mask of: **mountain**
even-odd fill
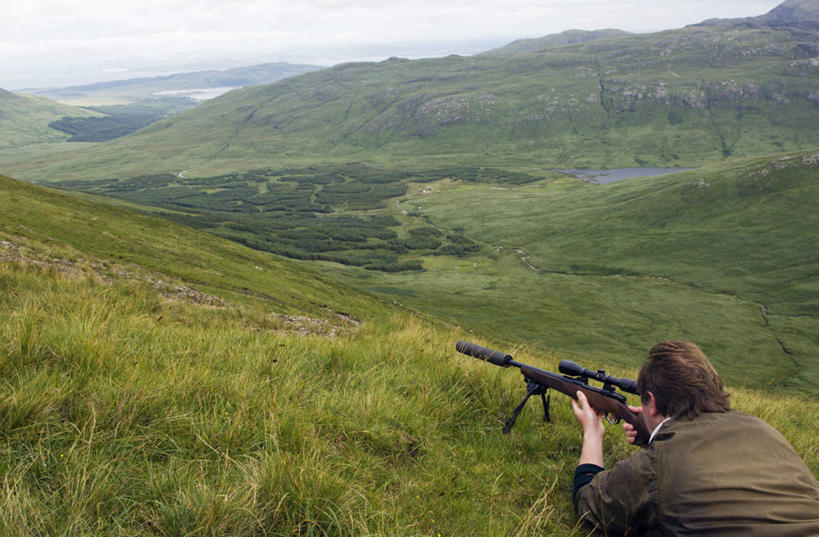
[[[569,30],[539,38],[527,39],[520,39],[502,47],[481,53],[480,55],[494,56],[501,55],[516,54],[536,52],[544,49],[582,43],[602,39],[606,39],[631,35],[631,33],[615,29],[603,29],[594,31],[576,30]]]
[[[819,29],[819,3],[815,0],[787,0],[766,14],[758,18],[758,22],[772,26],[793,26],[814,29]]]
[[[800,28],[812,30],[819,30],[819,3],[815,0],[787,0],[762,16],[733,19],[711,19],[700,24],[706,25],[751,26],[769,27],[774,28],[783,27]]]
[[[223,91],[227,88],[235,88],[250,85],[271,83],[281,79],[323,68],[312,65],[278,62],[221,70],[213,70],[185,73],[179,73],[163,76],[138,78],[58,88],[28,90],[28,93],[45,96],[52,99],[62,101],[109,101],[120,104],[124,101],[137,101],[156,98],[164,95],[191,96],[195,99],[201,98],[197,91],[206,96],[205,90],[217,88]]]
[[[71,116],[85,118],[97,117],[102,115],[96,112],[76,107],[65,105],[40,97],[10,92],[0,88],[0,152],[4,149],[14,153],[21,147],[35,143],[62,141],[68,138],[66,134],[50,127],[50,123],[66,116]]]
[[[140,129],[156,121],[192,108],[200,101],[242,86],[267,83],[321,68],[317,66],[282,63],[272,63],[232,69],[182,73],[159,77],[141,78],[76,86],[29,91],[34,95],[72,104],[83,105],[83,107],[57,107],[55,102],[50,104],[52,111],[46,124],[47,129],[39,128],[31,131],[30,136],[21,135],[26,131],[19,126],[24,114],[22,110],[15,112],[19,119],[15,124],[0,124],[0,137],[5,129],[16,146],[65,140],[72,142],[98,142],[120,137]],[[30,99],[29,106],[38,101],[40,112],[47,101]],[[38,120],[42,122],[46,118],[41,112]]]
[[[236,90],[129,136],[49,162],[47,156],[15,162],[13,158],[0,158],[0,165],[24,178],[126,177],[150,172],[208,174],[292,164],[359,161],[412,165],[420,159],[432,166],[456,165],[576,167],[693,166],[707,161],[815,147],[819,142],[819,65],[816,61],[817,31],[799,27],[703,25],[652,34],[625,36],[513,55],[464,57],[346,64],[273,83]]]

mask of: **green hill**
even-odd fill
[[[0,151],[7,151],[11,155],[15,154],[19,148],[33,144],[48,142],[60,142],[65,140],[70,136],[53,128],[49,124],[66,116],[72,116],[85,118],[100,116],[99,113],[71,106],[60,104],[45,98],[10,92],[0,89]]]
[[[364,160],[389,165],[444,167],[455,164],[506,167],[575,167],[682,166],[737,157],[816,147],[819,143],[819,66],[815,62],[817,34],[811,28],[757,24],[732,25],[714,24],[644,35],[632,35],[514,55],[440,58],[414,61],[394,59],[379,63],[346,64],[262,86],[244,88],[207,102],[193,110],[158,123],[131,136],[83,150],[68,158],[64,153],[0,157],[0,166],[24,178],[41,180],[125,177],[148,173],[177,173],[186,169],[196,176],[266,167]]]
[[[4,202],[0,208],[0,223],[9,243],[4,246],[12,256],[20,244],[15,236],[40,244],[33,247],[41,259],[53,259],[54,268],[86,267],[77,273],[101,271],[98,277],[105,278],[130,273],[132,265],[139,269],[156,272],[154,276],[136,274],[135,279],[152,281],[161,289],[173,295],[177,282],[186,291],[188,285],[207,296],[215,293],[231,303],[264,305],[266,309],[284,315],[304,316],[326,321],[366,316],[369,310],[378,310],[374,302],[352,293],[329,280],[286,261],[157,218],[138,215],[129,211],[84,201],[72,196],[3,178],[0,186]],[[66,252],[60,257],[48,252],[49,243],[66,246]]]
[[[274,63],[225,70],[175,74],[161,77],[143,78],[43,90],[32,90],[31,95],[0,90],[0,151],[5,150],[14,158],[28,159],[29,151],[37,151],[40,144],[47,144],[44,150],[49,151],[58,148],[49,144],[64,142],[100,142],[129,134],[153,122],[193,108],[197,102],[189,95],[215,88],[223,93],[227,88],[267,83],[321,68],[317,66]],[[70,152],[77,148],[61,148]]]
[[[355,293],[284,261],[169,223],[0,177],[0,278],[0,436],[0,490],[3,496],[0,523],[2,535],[338,535],[473,535],[584,536],[570,505],[571,478],[581,434],[564,399],[553,401],[554,424],[541,425],[535,407],[526,408],[511,436],[500,433],[504,420],[524,390],[519,376],[456,354],[452,345],[464,333]],[[781,430],[817,475],[819,446],[813,428],[819,408],[813,401],[732,387],[734,406],[761,416]],[[554,369],[559,355],[535,356],[523,349],[509,349],[521,360]],[[604,449],[611,460],[629,452],[613,427]]]

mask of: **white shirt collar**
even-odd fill
[[[654,438],[657,434],[662,426],[668,421],[672,419],[671,417],[666,417],[661,423],[657,425],[651,434],[648,443],[650,445]]]

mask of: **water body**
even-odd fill
[[[581,169],[557,170],[561,172],[582,179],[587,182],[597,184],[606,184],[633,178],[664,175],[692,169],[694,168],[623,168],[619,169],[600,170],[590,169]]]
[[[168,90],[156,92],[153,94],[156,96],[181,96],[188,97],[196,101],[202,101],[214,98],[236,88],[235,86],[225,86],[221,87],[203,88],[177,90]]]

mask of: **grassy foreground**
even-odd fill
[[[584,535],[569,505],[570,475],[578,457],[579,433],[564,398],[553,404],[556,424],[542,427],[532,404],[509,437],[500,433],[502,422],[523,392],[519,376],[454,354],[451,346],[458,333],[438,329],[408,313],[396,313],[342,336],[302,335],[293,331],[259,330],[263,320],[232,311],[169,301],[149,285],[130,282],[98,283],[93,278],[71,279],[51,269],[0,264],[0,324],[2,391],[0,410],[1,533],[14,535]],[[819,405],[792,399],[772,399],[759,392],[735,392],[735,404],[763,416],[782,431],[818,473],[819,447],[813,428],[819,413]],[[628,449],[613,429],[606,447],[608,460],[626,456]],[[521,351],[519,357],[554,369],[556,357],[541,361]]]
[[[585,535],[570,507],[570,477],[577,460],[580,436],[566,398],[555,398],[552,425],[541,426],[535,404],[526,409],[510,436],[499,433],[503,422],[524,391],[520,376],[454,353],[454,341],[465,336],[487,344],[486,339],[350,293],[341,299],[362,325],[332,314],[311,324],[307,316],[281,313],[285,306],[267,298],[293,296],[289,311],[324,311],[308,304],[305,287],[322,299],[343,289],[323,293],[321,279],[307,272],[274,290],[248,277],[244,294],[230,283],[242,273],[234,257],[246,254],[266,274],[273,265],[286,275],[290,265],[263,255],[157,221],[150,230],[159,246],[174,232],[195,265],[199,258],[224,271],[222,276],[189,276],[173,253],[137,239],[152,220],[102,208],[92,215],[101,230],[122,237],[115,243],[104,233],[84,235],[80,220],[57,229],[56,222],[92,205],[25,185],[4,181],[6,200],[14,186],[15,203],[4,204],[0,229],[0,535]],[[734,405],[763,417],[784,433],[815,473],[819,475],[819,441],[815,434],[819,403],[747,390],[734,390]],[[554,370],[560,355],[535,356],[525,349],[509,349],[521,360]],[[605,447],[608,461],[625,456],[630,450],[612,427]],[[178,273],[162,273],[163,264]]]

